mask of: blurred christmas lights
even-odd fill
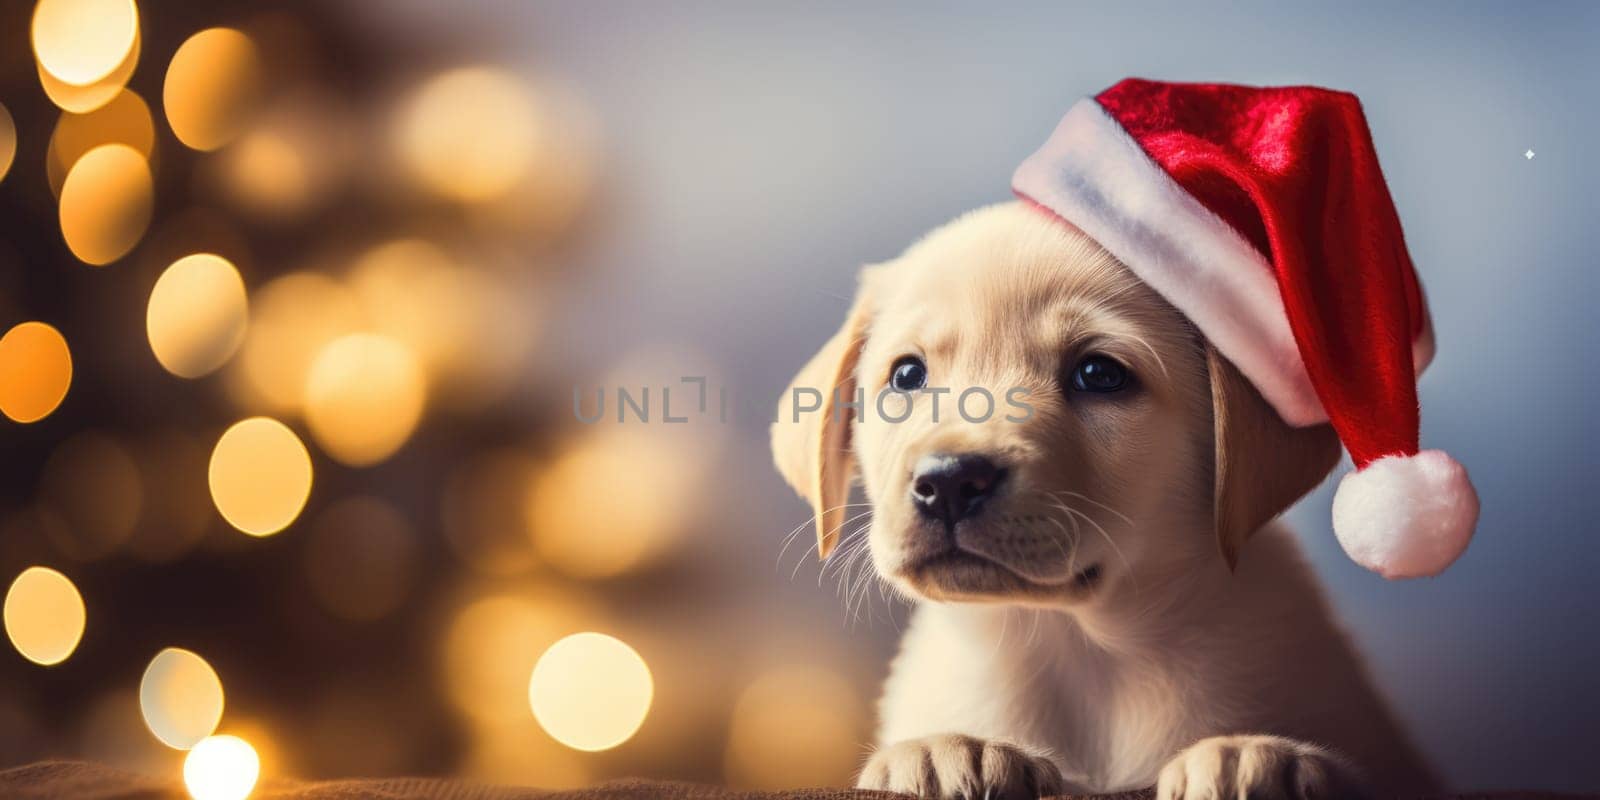
[[[697,486],[705,466],[692,449],[677,446],[679,438],[667,435],[663,426],[608,426],[572,443],[542,471],[526,495],[527,530],[534,539],[539,557],[573,577],[595,579],[615,576],[644,565],[668,552],[696,510]],[[628,502],[619,503],[612,500],[616,486],[627,486]]]
[[[210,736],[195,745],[184,761],[183,774],[185,786],[194,800],[243,800],[250,795],[258,779],[261,767],[260,759],[254,748],[244,739],[231,735]]]
[[[39,65],[61,81],[80,86],[94,84],[113,72],[133,46],[139,31],[138,13],[133,0],[40,0],[35,7],[31,28],[32,45]]]
[[[8,638],[23,657],[39,665],[50,666],[66,660],[76,648],[85,631],[86,609],[81,596],[71,580],[57,570],[35,565],[25,570],[15,578],[5,596],[3,611],[4,625]]]
[[[208,471],[208,481],[212,498],[220,514],[235,528],[253,536],[265,536],[276,533],[293,522],[305,505],[312,485],[312,466],[308,452],[298,437],[284,424],[268,417],[255,417],[235,423],[220,438],[212,453]]]
[[[140,682],[139,695],[140,708],[147,726],[152,734],[167,746],[181,750],[190,749],[214,732],[221,719],[225,702],[222,683],[214,670],[204,658],[189,650],[169,647],[159,652],[148,665]]]
[[[631,645],[589,630],[608,627],[607,608],[586,582],[650,573],[660,583],[634,582],[627,590],[682,592],[682,533],[696,522],[711,457],[704,428],[685,438],[659,428],[587,428],[563,437],[536,417],[496,406],[526,373],[543,324],[541,304],[561,299],[543,269],[594,189],[599,151],[596,120],[580,99],[491,66],[444,70],[398,86],[397,113],[367,120],[374,98],[350,98],[347,85],[316,73],[313,27],[293,5],[222,28],[161,28],[167,9],[145,9],[155,67],[135,79],[184,148],[161,147],[150,105],[130,86],[146,40],[131,0],[40,0],[31,36],[40,87],[63,113],[23,127],[51,135],[22,149],[44,157],[44,182],[57,197],[62,238],[76,259],[98,267],[136,255],[115,273],[128,312],[147,294],[144,342],[114,351],[99,332],[125,323],[98,305],[87,332],[65,317],[96,392],[49,427],[34,501],[6,511],[4,535],[76,561],[96,560],[103,579],[149,580],[126,566],[127,556],[177,569],[231,572],[243,556],[291,595],[300,587],[323,613],[304,638],[425,625],[428,646],[443,655],[438,692],[464,724],[457,747],[441,764],[480,778],[572,787],[638,762],[586,755],[627,743],[653,712],[664,726],[692,723],[653,708],[656,691],[700,705],[690,731],[720,731],[731,698],[690,688],[662,654],[655,673]],[[169,647],[150,661],[135,702],[128,686],[96,687],[72,728],[86,732],[80,754],[170,771],[180,754],[153,743],[189,748],[183,778],[196,800],[235,800],[251,793],[264,760],[280,770],[264,728],[215,737],[225,698],[216,670],[196,653]],[[837,674],[800,668],[762,675],[738,698],[726,744],[713,736],[701,765],[746,785],[799,784],[807,774],[834,775],[861,716],[859,700]],[[26,321],[0,338],[0,412],[20,423],[49,418],[73,383],[73,358],[57,329]],[[30,662],[55,663],[71,654],[84,633],[84,603],[70,579],[35,566],[14,581],[4,612],[8,637]],[[431,704],[399,699],[415,682],[360,696],[316,669],[313,711],[274,710],[319,728],[279,742],[286,751],[340,741]],[[416,772],[417,741],[430,751],[442,726],[422,710],[414,729],[395,724],[362,762],[329,754],[322,765]],[[193,397],[179,412],[156,415],[126,381],[146,376],[101,366],[136,351],[156,377],[182,377],[149,397]],[[0,178],[16,182],[17,126],[0,106]],[[308,521],[265,548],[235,536],[201,542],[221,521],[256,537],[288,529],[305,511]],[[314,471],[306,441],[331,460],[326,501],[308,504]],[[150,628],[135,613],[118,619],[118,635],[147,648]],[[686,604],[668,624],[702,625],[705,612]],[[771,744],[799,724],[811,731],[777,754]],[[436,418],[466,435],[416,436]],[[447,470],[448,481],[413,479],[419,463]],[[260,413],[227,429],[213,444],[214,422]],[[439,539],[468,569],[433,558]],[[148,238],[157,184],[163,193],[162,217]],[[142,724],[154,735],[116,747]],[[793,769],[754,773],[763,758]],[[643,735],[627,756],[655,750]],[[220,387],[222,408],[206,401]]]
[[[337,461],[352,466],[369,466],[390,457],[410,436],[423,413],[426,391],[422,369],[410,351],[394,339],[377,334],[357,333],[337,339],[322,349],[313,362],[306,382],[305,415],[313,436],[322,449]]]
[[[174,54],[168,67],[163,88],[163,107],[174,135],[186,146],[201,151],[216,150],[235,138],[247,125],[251,113],[256,107],[262,78],[260,60],[255,44],[246,34],[232,28],[211,28],[196,33],[184,42]]]
[[[117,95],[133,73],[139,58],[142,44],[137,8],[132,0],[42,0],[36,5],[31,27],[31,36],[38,77],[47,97],[67,112],[86,113],[103,105]]]
[[[490,595],[469,603],[454,616],[445,634],[443,674],[448,695],[471,720],[491,724],[528,720],[528,678],[543,651],[564,636],[581,630],[594,619],[587,603],[580,598],[555,589],[539,588],[523,593]]]
[[[630,739],[648,715],[654,690],[650,670],[636,651],[618,639],[601,633],[587,632],[570,635],[551,646],[538,660],[529,682],[528,695],[535,718],[550,735],[571,748],[586,751],[608,750]]]
[[[355,295],[337,280],[317,272],[299,271],[281,275],[259,288],[253,295],[249,331],[236,363],[238,373],[231,383],[246,407],[275,412],[297,412],[302,408],[312,363],[326,345],[343,336],[362,330],[361,308]]]
[[[217,369],[231,357],[245,337],[248,309],[245,285],[236,268],[220,255],[203,253],[183,257],[164,271],[151,291],[146,316],[147,335],[152,351],[161,365],[174,375],[195,379]]]
[[[422,186],[445,197],[466,202],[491,200],[504,195],[523,179],[538,145],[541,129],[531,96],[521,82],[499,70],[475,67],[452,70],[435,77],[418,89],[408,102],[397,125],[396,146],[401,161]]]
[[[85,154],[72,166],[62,186],[59,204],[61,231],[68,247],[79,259],[93,266],[104,266],[122,258],[139,242],[150,221],[153,205],[153,180],[144,155],[126,144],[114,143],[96,147]]]
[[[52,193],[59,197],[68,172],[89,151],[106,144],[122,144],[133,148],[150,163],[154,157],[155,127],[147,105],[141,96],[131,90],[123,89],[104,105],[83,114],[62,112],[51,135],[46,155],[46,171]]]
[[[16,152],[17,140],[17,134],[14,121],[11,115],[4,105],[0,103],[0,180],[4,180],[9,170]]]
[[[66,341],[54,327],[42,322],[30,321],[13,326],[0,340],[0,412],[13,421],[23,423],[35,422],[47,416],[57,408],[64,398],[71,384],[73,368],[71,355]]]

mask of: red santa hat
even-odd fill
[[[1071,107],[1046,144],[1020,166],[1013,177],[1014,192],[1084,230],[1189,318],[1289,424],[1301,427],[1330,421],[1357,468],[1341,480],[1333,505],[1334,530],[1353,560],[1389,578],[1436,575],[1464,552],[1478,518],[1478,498],[1464,468],[1441,450],[1420,450],[1416,377],[1433,356],[1433,336],[1426,306],[1358,99],[1352,94],[1313,87],[1258,88],[1217,84],[1178,84],[1129,79]]]

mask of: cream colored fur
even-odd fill
[[[1285,427],[1176,312],[1086,236],[1017,203],[972,212],[928,236],[894,262],[869,268],[846,326],[795,381],[828,392],[835,383],[861,387],[870,402],[865,419],[829,428],[781,413],[772,435],[781,472],[818,507],[819,533],[842,540],[836,558],[869,557],[880,578],[917,604],[884,690],[877,748],[862,770],[860,786],[938,797],[1029,796],[1061,790],[1104,791],[1158,785],[1163,798],[1343,796],[1362,786],[1387,790],[1427,789],[1433,778],[1369,681],[1360,659],[1338,627],[1290,535],[1269,520],[1327,473],[1338,446],[1324,430]],[[912,463],[932,452],[981,452],[1009,469],[1004,488],[974,518],[940,534],[919,521],[907,496]],[[931,421],[926,393],[913,396],[909,421],[890,424],[870,408],[896,359],[908,353],[925,358],[932,386],[951,387],[940,422]],[[1090,352],[1110,356],[1132,369],[1138,388],[1118,396],[1078,396],[1063,386],[1074,363]],[[953,413],[954,395],[975,385],[1002,399],[1010,387],[1028,387],[1032,416],[1008,422],[1004,405],[988,422],[972,423]],[[859,532],[839,530],[844,476],[857,475],[874,510],[871,525]],[[948,568],[929,560],[951,546],[962,559]]]

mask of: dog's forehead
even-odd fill
[[[1016,320],[1051,311],[1054,306],[1077,299],[1093,303],[1127,290],[1134,279],[1107,253],[1083,233],[1020,203],[1009,203],[974,211],[930,233],[895,261],[883,266],[873,278],[883,313],[914,318],[963,318],[978,322]]]

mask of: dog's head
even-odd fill
[[[844,326],[801,371],[784,397],[772,434],[776,461],[785,478],[814,505],[820,551],[825,557],[841,534],[851,481],[859,475],[873,510],[869,543],[877,572],[904,592],[929,599],[1057,605],[1084,601],[1152,565],[1193,565],[1198,557],[1233,562],[1248,536],[1322,480],[1339,458],[1339,444],[1329,426],[1288,427],[1233,366],[1215,352],[1183,317],[1088,237],[1034,209],[1010,202],[973,212],[931,233],[894,261],[867,268]]]

